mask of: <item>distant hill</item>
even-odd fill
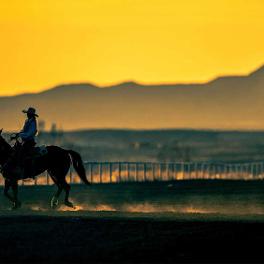
[[[22,123],[23,117],[20,111],[28,106],[33,106],[37,108],[41,118],[47,122],[48,127],[53,121],[68,130],[87,128],[139,128],[143,129],[166,128],[193,128],[198,129],[202,128],[217,129],[264,129],[264,66],[246,76],[233,76],[221,77],[204,84],[197,84],[143,85],[132,82],[124,83],[115,86],[100,88],[90,84],[71,84],[58,86],[52,89],[36,94],[26,94],[9,97],[0,97],[0,126],[8,130],[17,129]]]

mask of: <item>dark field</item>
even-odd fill
[[[8,210],[9,203],[1,196],[0,201],[0,262],[61,262],[124,262],[131,263],[160,262],[187,262],[191,263],[204,262],[210,263],[215,262],[234,262],[241,263],[264,262],[263,250],[264,240],[264,182],[260,181],[182,181],[167,183],[154,183],[103,185],[94,185],[90,187],[79,185],[72,185],[72,199],[76,205],[76,211],[67,211],[63,206],[56,211],[49,210],[48,203],[51,193],[55,190],[53,186],[25,186],[20,188],[20,197],[23,203],[22,209],[15,211]]]
[[[202,130],[164,130],[88,130],[60,133],[55,133],[42,132],[38,137],[39,144],[53,144],[62,146],[66,148],[73,149],[81,153],[84,160],[95,161],[152,161],[157,162],[170,161],[174,162],[178,161],[231,162],[238,162],[261,161],[264,159],[264,131],[224,131]]]

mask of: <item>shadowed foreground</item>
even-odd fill
[[[1,262],[14,261],[55,262],[163,262],[254,262],[264,260],[262,249],[264,241],[264,223],[224,221],[187,221],[183,219],[171,220],[154,220],[150,218],[135,218],[87,217],[26,216],[14,216],[0,217],[0,256]]]
[[[96,185],[89,187],[82,185],[72,185],[72,199],[76,205],[78,211],[70,211],[62,206],[56,212],[49,209],[49,199],[55,190],[54,186],[25,186],[20,188],[20,197],[24,206],[18,211],[8,211],[9,203],[0,195],[0,263],[11,262],[37,262],[72,263],[81,262],[85,263],[98,262],[125,262],[130,263],[163,262],[187,262],[191,263],[234,262],[241,263],[264,262],[263,246],[264,242],[264,181],[251,182],[237,181],[181,181],[169,183],[156,183]]]

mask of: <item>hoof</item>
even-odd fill
[[[51,209],[56,209],[58,206],[59,202],[57,198],[56,197],[52,197],[50,204]]]
[[[18,202],[14,202],[12,207],[11,210],[15,210],[21,207],[21,202],[17,201]]]
[[[70,201],[65,201],[64,204],[69,207],[74,208],[73,202],[72,204]]]

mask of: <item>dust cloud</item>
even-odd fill
[[[264,215],[264,206],[247,205],[242,207],[238,206],[234,207],[226,206],[218,207],[220,206],[205,206],[183,205],[160,205],[148,203],[126,204],[119,205],[107,204],[98,204],[94,205],[75,203],[73,208],[65,206],[64,204],[59,205],[56,211],[59,212],[102,212],[141,213],[147,214],[148,213],[164,213],[187,214],[214,214],[237,215]],[[33,211],[44,212],[50,212],[55,211],[45,206],[41,206],[31,205],[28,209]]]

